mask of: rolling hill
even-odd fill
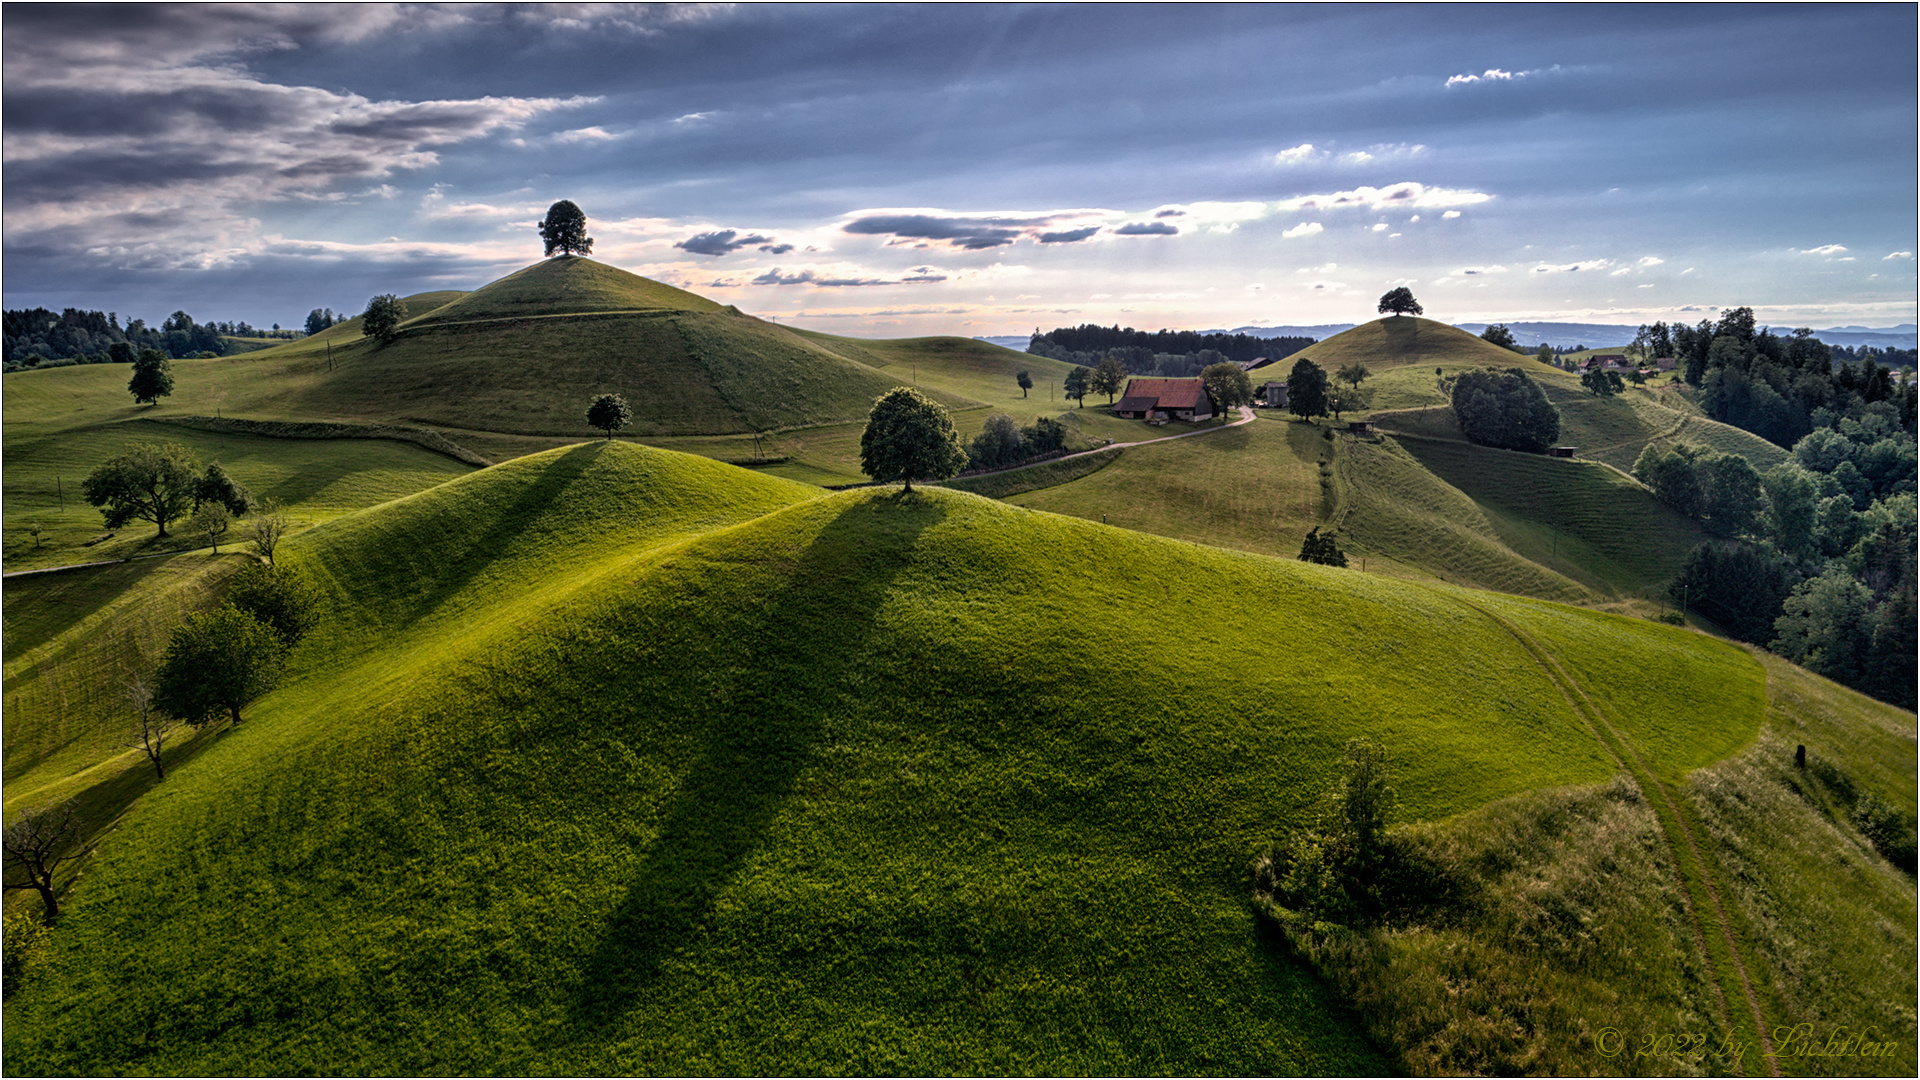
[[[1678,785],[1692,771],[1778,735],[1767,703],[1792,686],[1730,644],[1640,620],[1207,548],[937,490],[829,493],[666,451],[602,441],[531,456],[315,527],[287,547],[331,595],[328,623],[297,652],[293,677],[130,805],[75,893],[38,990],[6,1006],[10,1071],[353,1072],[1397,1071],[1407,1050],[1253,930],[1242,870],[1256,846],[1307,818],[1349,736],[1388,743],[1407,816],[1437,823],[1547,789],[1585,790],[1627,771],[1671,842],[1712,835]],[[1742,1023],[1742,997],[1796,1003],[1751,923],[1783,884],[1744,907],[1693,908],[1667,945],[1643,942],[1633,964],[1674,971],[1676,1000],[1716,1031]],[[1842,697],[1818,751],[1876,790],[1912,780],[1912,718]],[[1856,925],[1901,895],[1890,868],[1832,909]],[[1712,852],[1682,866],[1672,899],[1729,880]],[[1690,959],[1686,923],[1733,943]],[[1631,991],[1617,1009],[1654,1008]]]

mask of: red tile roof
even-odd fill
[[[1211,412],[1211,404],[1200,379],[1134,378],[1128,382],[1124,396],[1127,401],[1149,398],[1149,403],[1129,406],[1124,402],[1116,407],[1130,411],[1149,409],[1175,410],[1204,408]]]

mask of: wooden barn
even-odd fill
[[[1130,419],[1199,421],[1210,419],[1214,414],[1212,402],[1199,378],[1133,378],[1129,382],[1122,398],[1113,408],[1114,415]]]

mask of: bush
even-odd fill
[[[51,928],[22,909],[7,915],[4,920],[4,942],[0,946],[0,1000],[10,1000],[30,982],[33,971],[45,956],[51,944]]]
[[[322,593],[298,568],[291,565],[252,564],[245,568],[234,578],[227,595],[227,601],[275,631],[289,649],[298,642],[317,624],[321,613]]]
[[[1869,792],[1862,796],[1852,812],[1852,820],[1865,838],[1890,862],[1910,875],[1916,873],[1916,838],[1914,822],[1896,808]]]

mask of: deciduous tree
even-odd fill
[[[60,914],[56,875],[61,863],[84,854],[78,847],[80,828],[76,804],[70,800],[58,805],[23,811],[7,826],[0,844],[8,869],[17,868],[24,874],[24,881],[9,880],[4,884],[6,889],[32,889],[38,893],[43,905],[42,922],[48,926],[56,925]]]
[[[1371,375],[1370,369],[1362,362],[1356,361],[1345,365],[1338,369],[1337,377],[1356,388]]]
[[[586,236],[586,218],[582,210],[570,200],[561,200],[551,205],[539,227],[546,257],[558,252],[564,256],[591,254],[593,239]]]
[[[232,515],[225,506],[218,502],[208,502],[201,505],[194,511],[190,524],[193,532],[206,535],[212,547],[213,553],[217,555],[219,539],[231,528]]]
[[[1488,368],[1465,371],[1454,378],[1450,402],[1463,433],[1470,441],[1491,446],[1541,453],[1559,437],[1560,417],[1539,387],[1520,369],[1497,370]]]
[[[136,443],[126,452],[97,467],[82,483],[82,494],[92,506],[101,507],[106,526],[113,530],[137,518],[155,523],[160,537],[167,537],[167,524],[193,511],[200,479],[197,461],[189,449],[174,443]]]
[[[1093,371],[1089,387],[1093,392],[1107,394],[1111,406],[1115,397],[1123,388],[1127,382],[1128,372],[1124,363],[1116,356],[1109,354],[1100,361]]]
[[[407,309],[395,294],[383,294],[371,298],[362,317],[362,333],[382,345],[388,344],[397,336],[399,323],[407,317]]]
[[[263,500],[257,512],[250,517],[248,525],[249,537],[255,546],[256,551],[272,567],[278,544],[291,528],[292,523],[285,510],[277,500],[270,497]]]
[[[910,492],[912,479],[943,479],[957,473],[967,463],[967,454],[958,437],[946,408],[911,387],[898,387],[876,399],[861,439],[861,468],[877,482],[905,481],[905,490]]]
[[[242,708],[273,688],[282,670],[287,646],[277,631],[230,603],[214,612],[193,614],[172,633],[155,675],[154,706],[195,726],[218,719],[223,714],[239,724]]]
[[[1515,351],[1521,351],[1519,346],[1509,328],[1503,324],[1492,324],[1485,328],[1480,336],[1483,340],[1500,347]]]
[[[134,396],[137,404],[155,404],[160,397],[171,395],[174,384],[168,356],[162,351],[150,348],[141,350],[133,365],[128,389]]]
[[[1089,390],[1093,371],[1085,366],[1076,365],[1066,376],[1063,383],[1063,391],[1066,398],[1078,402],[1078,407],[1084,408],[1084,397]]]
[[[1583,387],[1598,397],[1609,398],[1623,392],[1625,388],[1623,380],[1618,372],[1610,371],[1594,368],[1582,374],[1580,382]]]
[[[1407,287],[1402,286],[1392,289],[1381,297],[1377,311],[1383,314],[1390,313],[1396,316],[1403,314],[1422,315],[1424,310]]]
[[[1202,383],[1222,413],[1250,402],[1253,398],[1253,387],[1248,373],[1233,362],[1223,362],[1209,365],[1201,373]]]
[[[1290,372],[1288,380],[1288,411],[1294,415],[1309,419],[1330,414],[1327,374],[1324,369],[1310,359],[1302,358],[1297,360]]]
[[[610,441],[615,431],[628,425],[632,418],[632,411],[622,396],[615,394],[602,394],[593,399],[587,411],[587,419],[590,425],[603,430]]]
[[[324,599],[319,587],[297,566],[252,564],[236,574],[226,596],[227,602],[274,630],[289,649],[296,645],[319,623]]]
[[[1298,560],[1329,566],[1346,567],[1348,563],[1346,556],[1338,547],[1333,535],[1319,535],[1317,525],[1304,538]]]

